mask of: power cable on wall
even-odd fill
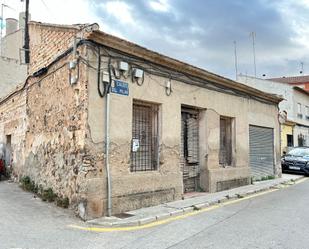
[[[170,70],[163,69],[153,63],[150,63],[143,59],[138,60],[138,59],[127,58],[129,56],[125,54],[126,57],[125,59],[134,66],[138,67],[144,70],[146,73],[158,76],[169,78],[178,81],[205,88],[211,90],[233,95],[247,98],[257,100],[257,101],[269,104],[270,103],[274,104],[273,102],[261,99],[257,97],[251,96],[245,93],[236,91],[231,89],[227,89],[223,86],[214,86],[213,83],[209,82],[205,80],[200,80],[194,77],[194,78],[186,74],[181,73],[176,71],[171,72]],[[19,92],[24,90],[27,84],[29,79],[33,77],[39,77],[47,73],[50,67],[60,60],[68,55],[74,50],[72,46],[65,51],[61,54],[47,66],[37,71],[32,75],[28,76],[22,88],[12,93],[0,101],[0,104],[4,102],[9,98]],[[83,39],[77,43],[77,47],[84,44],[96,49],[94,50],[97,54],[97,48],[99,47],[104,51],[106,55],[101,56],[108,56],[109,60],[114,59],[124,59],[118,56],[114,56],[108,51],[106,47],[102,45],[87,39]],[[147,67],[141,66],[140,63],[145,63]],[[109,62],[109,72],[111,72],[111,67]],[[110,83],[107,87],[107,92],[110,88]],[[115,49],[109,49],[113,51]],[[111,73],[109,73],[109,74],[111,78]],[[188,78],[184,79],[183,77]],[[87,61],[88,67],[89,65]]]
[[[134,59],[130,58],[125,58],[126,62],[127,61],[133,65],[142,69],[149,74],[155,75],[163,77],[169,77],[174,80],[190,84],[190,85],[194,85],[208,89],[224,93],[241,97],[244,97],[250,99],[254,99],[261,102],[269,104],[270,102],[265,100],[265,101],[256,97],[250,96],[248,94],[242,93],[237,93],[239,92],[231,89],[226,89],[226,87],[217,85],[215,87],[213,83],[204,80],[200,80],[186,74],[182,74],[178,72],[173,72],[159,68],[151,63],[147,62],[144,62],[148,68],[137,63],[142,63],[141,60]],[[117,60],[122,59],[125,59],[122,57],[112,55],[109,53],[108,57]],[[184,77],[188,79],[181,78]]]
[[[268,104],[274,104],[273,102],[249,95],[240,91],[232,89],[228,89],[225,87],[208,81],[203,79],[199,79],[191,76],[185,73],[180,72],[173,70],[172,72],[163,68],[158,65],[153,64],[155,63],[150,63],[144,59],[138,58],[137,59],[133,58],[128,58],[129,55],[111,48],[109,48],[101,44],[91,41],[87,40],[88,44],[93,47],[100,46],[109,58],[119,60],[119,59],[123,60],[124,58],[116,55],[116,56],[111,54],[113,51],[121,55],[125,56],[125,59],[127,61],[133,65],[142,69],[147,73],[163,77],[169,77],[171,74],[171,79],[204,88],[211,90],[216,91],[249,99],[253,99],[260,102]],[[142,63],[146,64],[149,68],[139,65]],[[183,78],[184,76],[187,80]]]

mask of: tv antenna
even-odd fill
[[[237,82],[238,72],[238,66],[237,51],[237,45],[236,41],[232,42],[234,43],[234,51],[235,65],[235,79]]]
[[[300,62],[301,67],[300,74],[303,74],[304,72],[304,63],[302,62]]]
[[[255,44],[256,34],[255,32],[251,32],[250,35],[251,38],[252,36],[252,41],[253,55],[254,71],[254,75],[256,78],[256,57]]]

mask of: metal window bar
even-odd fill
[[[131,156],[131,172],[142,171],[152,171],[157,169],[158,159],[158,105],[151,104],[140,102],[135,101],[133,104],[133,114],[132,133]]]

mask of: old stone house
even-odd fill
[[[81,217],[87,219],[109,214],[114,214],[179,199],[187,192],[196,191],[214,192],[250,183],[253,176],[280,175],[280,157],[278,107],[281,98],[261,91],[157,53],[132,43],[99,31],[97,25],[78,25],[68,26],[30,22],[30,75],[19,90],[0,102],[0,125],[1,139],[12,147],[14,173],[18,177],[27,175],[37,183],[45,187],[51,187],[58,195],[68,197],[72,206],[76,207]]]

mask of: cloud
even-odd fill
[[[31,19],[37,21],[53,23],[62,24],[90,23],[95,22],[100,19],[100,18],[92,14],[92,9],[93,7],[89,1],[85,0],[46,0],[38,0],[34,1],[30,1],[29,10],[31,15]],[[0,3],[5,3],[9,5],[12,9],[6,8],[4,11],[4,18],[11,17],[18,18],[18,13],[25,10],[24,2],[22,4],[20,0],[0,0]]]
[[[156,11],[162,12],[166,12],[170,10],[170,5],[169,5],[167,0],[160,0],[158,1],[150,1],[149,4],[152,9]]]
[[[247,1],[243,0],[220,0],[216,1],[204,0],[189,1],[185,0],[146,1],[140,0],[131,1],[127,0],[118,1],[108,0],[106,4],[118,3],[126,6],[126,10],[130,10],[130,15],[127,22],[122,19],[129,15],[110,14],[108,8],[96,10],[96,16],[102,16],[102,21],[126,38],[149,48],[204,68],[227,77],[234,78],[234,53],[233,40],[237,41],[237,49],[240,72],[253,74],[253,57],[252,40],[249,35],[253,30],[256,34],[256,52],[258,76],[265,73],[270,76],[279,76],[283,74],[294,74],[298,72],[295,68],[298,61],[308,59],[304,57],[305,51],[309,53],[308,40],[308,32],[305,28],[309,23],[306,13],[309,7],[308,2],[304,0],[297,3],[291,0],[276,1],[266,0]],[[92,0],[93,5],[97,5],[100,1]]]
[[[133,12],[133,11],[130,5],[124,2],[120,1],[110,1],[106,3],[102,3],[100,6],[103,11],[106,11],[107,14],[114,17],[114,18],[122,24],[125,25],[134,25],[135,23],[131,13]]]
[[[256,56],[258,77],[265,73],[270,77],[298,74],[300,62],[304,62],[304,71],[309,73],[309,42],[308,15],[309,5],[308,0],[282,0],[278,1],[270,0],[257,0],[253,1],[243,0],[196,0],[192,1],[184,0],[68,0],[43,0],[41,1],[32,1],[30,7],[33,19],[40,21],[59,23],[71,23],[98,22],[102,30],[132,41],[148,48],[187,62],[227,77],[234,78],[234,50],[233,41],[237,41],[238,68],[241,73],[253,74],[253,57],[252,40],[249,35],[253,30],[256,34]],[[10,3],[16,2],[20,5],[20,0],[10,0]]]

